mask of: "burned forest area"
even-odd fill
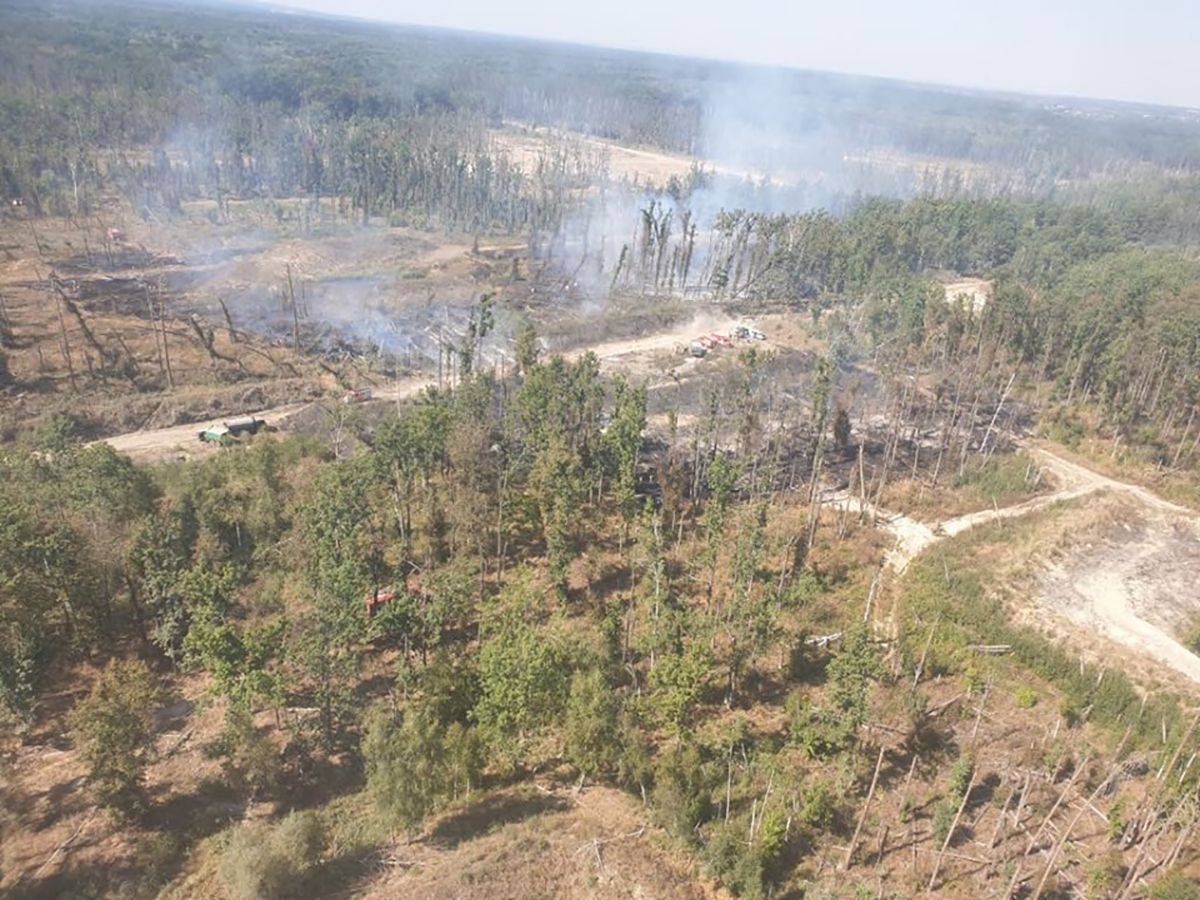
[[[39,898],[343,897],[1196,898],[1200,891],[1200,114],[1171,108],[971,91],[317,16],[250,5],[6,0],[0,9],[0,896]]]

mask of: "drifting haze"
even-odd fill
[[[847,2],[752,0],[733,5],[713,0],[611,0],[603,4],[548,4],[541,0],[514,0],[500,5],[482,0],[451,0],[436,4],[406,0],[286,0],[284,5],[339,15],[510,34],[667,53],[844,72],[980,88],[1200,107],[1200,56],[1194,52],[1195,35],[1200,27],[1200,7],[1189,0],[1151,0],[1133,5],[1125,0],[982,0],[973,4],[954,0],[851,0]]]

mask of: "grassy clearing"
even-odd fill
[[[884,492],[883,505],[921,520],[937,521],[984,509],[1013,505],[1045,492],[1050,486],[1031,457],[1022,451],[1012,454],[992,457],[984,461],[973,459],[968,462],[963,472],[935,486],[928,485],[918,480],[905,480],[889,486]]]
[[[900,649],[910,672],[929,642],[926,671],[931,674],[961,673],[988,667],[1017,684],[1032,675],[1061,696],[1060,714],[1070,723],[1087,721],[1118,735],[1131,726],[1133,746],[1162,747],[1164,730],[1170,743],[1186,726],[1177,697],[1163,692],[1145,696],[1121,670],[1091,666],[1029,626],[1013,622],[1009,600],[1022,590],[1029,572],[1022,565],[1033,545],[1055,546],[1055,531],[1061,538],[1066,520],[1061,511],[1049,510],[1027,519],[1017,529],[1010,523],[991,524],[945,541],[911,564],[900,587]],[[982,659],[968,648],[976,644],[1008,644],[1013,649],[1007,657]]]

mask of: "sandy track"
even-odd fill
[[[603,362],[613,363],[625,356],[671,349],[680,344],[685,344],[711,332],[728,333],[735,323],[735,319],[719,316],[699,316],[686,325],[642,336],[597,344],[575,349],[564,354],[569,360],[576,360],[587,352],[592,352]]]
[[[662,186],[672,177],[686,179],[696,165],[701,165],[705,171],[734,178],[760,181],[769,177],[768,173],[755,169],[682,154],[628,146],[579,132],[539,127],[511,126],[505,129],[491,131],[491,137],[527,175],[536,175],[543,155],[557,144],[565,142],[590,148],[606,157],[610,176],[616,179],[627,178]],[[772,179],[779,183],[787,183],[787,179],[776,177]]]
[[[206,448],[215,453],[216,446],[203,444],[198,441],[198,433],[211,425],[219,425],[221,420],[213,419],[159,429],[132,432],[107,438],[97,443],[107,443],[119,452],[127,455],[136,462],[142,462],[169,457],[173,455],[195,455]],[[294,403],[254,413],[272,428],[278,428],[287,417],[305,408],[307,403]],[[234,413],[227,418],[235,418]]]

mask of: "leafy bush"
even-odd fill
[[[283,774],[282,758],[279,750],[266,735],[259,732],[249,711],[235,706],[229,712],[222,741],[224,751],[226,771],[231,780],[253,797],[271,794],[278,786]]]
[[[878,653],[870,643],[865,628],[857,627],[846,634],[841,648],[827,667],[828,681],[822,705],[818,707],[808,703],[802,694],[793,692],[788,701],[792,739],[814,758],[826,758],[844,750],[851,744],[859,728],[866,721],[871,681],[882,674]]]
[[[801,791],[797,821],[814,832],[822,832],[830,830],[836,824],[839,812],[836,796],[828,783],[822,780],[808,780]]]
[[[509,601],[483,628],[484,641],[479,656],[480,697],[472,714],[487,742],[493,759],[500,767],[511,768],[520,762],[526,740],[542,731],[562,711],[571,673],[570,660],[562,645],[544,630],[526,621],[520,603]]]
[[[418,706],[407,712],[402,722],[398,723],[389,709],[381,705],[373,710],[368,722],[362,748],[367,772],[367,789],[380,812],[392,825],[400,825],[411,833],[435,807],[445,793],[444,747],[438,723],[427,709]]]
[[[258,825],[242,825],[235,830],[221,859],[220,874],[231,900],[269,900],[304,895],[300,887],[304,879],[319,861],[325,845],[325,832],[321,819],[311,811],[291,813],[276,826]]]
[[[935,810],[933,828],[933,833],[936,844],[940,846],[948,837],[956,815],[970,786],[974,770],[974,760],[969,756],[964,755],[957,760],[951,771],[947,792]]]
[[[1028,495],[1033,488],[1037,478],[1037,469],[1030,458],[1022,453],[1002,456],[994,456],[977,468],[968,471],[955,480],[955,487],[968,487],[978,494],[980,499],[988,504],[1004,505],[1011,501]]]
[[[160,887],[169,882],[179,868],[186,854],[185,842],[180,835],[172,832],[163,832],[147,836],[138,846],[138,867],[140,871],[140,879],[147,895],[154,895]]]
[[[766,891],[764,862],[759,842],[747,840],[748,822],[742,818],[716,825],[709,837],[704,849],[704,856],[710,868],[736,896],[748,898],[760,898],[765,896]]]
[[[1086,881],[1084,887],[1084,894],[1087,900],[1106,900],[1116,895],[1124,880],[1125,870],[1120,853],[1113,851],[1099,858],[1088,868]]]
[[[1037,705],[1038,699],[1037,693],[1029,687],[1023,685],[1017,689],[1014,695],[1014,700],[1018,707],[1025,709],[1030,709]]]
[[[707,641],[693,639],[686,642],[683,653],[667,653],[660,657],[650,676],[653,703],[662,721],[679,731],[685,726],[691,713],[701,698],[712,675],[714,660],[711,648]]]
[[[620,718],[618,743],[620,747],[616,776],[617,783],[629,790],[637,790],[645,797],[647,787],[653,783],[654,772],[651,745],[630,713],[627,709]]]

